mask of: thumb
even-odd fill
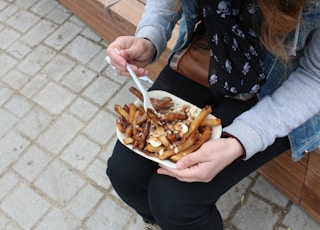
[[[198,151],[194,152],[185,156],[179,160],[176,164],[177,169],[183,169],[188,168],[198,163],[199,163],[199,158],[197,152]]]
[[[129,61],[134,60],[140,56],[142,52],[140,47],[135,45],[131,46],[130,48],[124,49],[122,55],[125,59]]]

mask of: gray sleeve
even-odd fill
[[[176,5],[176,1],[170,0],[165,0],[161,1],[157,0],[148,0],[143,14],[141,20],[138,25],[136,31],[135,36],[145,38],[151,41],[155,47],[157,52],[156,55],[155,60],[157,60],[165,50],[167,46],[167,41],[169,41],[171,37],[173,29],[177,22],[181,16],[181,11],[177,10]]]

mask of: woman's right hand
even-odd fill
[[[127,63],[129,63],[131,67],[137,76],[145,76],[149,73],[145,68],[152,60],[155,54],[156,50],[151,41],[143,38],[139,38],[132,36],[120,36],[113,42],[107,47],[106,53],[110,58],[111,65],[114,66],[118,74],[121,75],[130,76],[126,68]],[[119,53],[115,50],[117,49],[120,51]]]

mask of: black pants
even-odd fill
[[[123,145],[119,142],[116,143],[112,156],[108,161],[107,173],[115,190],[124,202],[136,210],[146,221],[158,223],[162,229],[167,230],[204,229],[217,230],[223,229],[223,222],[215,204],[220,197],[233,186],[249,174],[270,160],[289,148],[289,142],[287,138],[280,138],[275,141],[275,143],[262,152],[257,154],[249,160],[245,161],[241,159],[236,160],[222,171],[210,183],[188,183],[180,182],[174,178],[156,174],[158,164],[139,156]],[[258,102],[256,98],[246,101],[240,101],[232,99],[224,99],[218,100],[212,97],[210,90],[176,73],[167,66],[161,73],[151,89],[159,89],[167,91],[184,99],[200,107],[203,107],[208,104],[212,106],[214,115],[222,119],[224,126],[230,124],[234,118],[251,107]]]

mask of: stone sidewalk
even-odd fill
[[[142,220],[128,207],[119,200],[105,174],[106,163],[116,139],[115,132],[113,105],[128,103],[131,98],[127,88],[134,83],[128,78],[118,77],[104,60],[107,44],[83,23],[55,0],[0,0],[0,229],[7,230],[49,229],[56,230],[105,230],[118,229],[137,230],[142,228]],[[270,230],[275,229],[310,230],[319,229],[319,225],[274,188],[257,173],[253,173],[237,185],[220,199],[218,204],[225,222],[226,229],[251,230]]]

